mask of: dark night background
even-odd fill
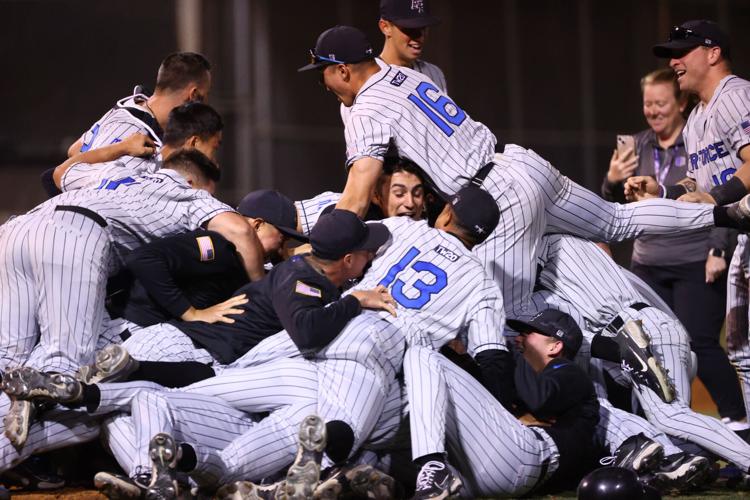
[[[0,125],[0,222],[9,214],[28,210],[43,198],[37,175],[44,169],[64,161],[66,147],[138,82],[153,87],[157,66],[165,54],[182,49],[197,49],[212,60],[214,84],[209,102],[225,116],[226,127],[220,163],[226,173],[219,196],[232,203],[252,188],[274,187],[297,199],[344,187],[344,142],[337,101],[317,84],[315,75],[296,73],[296,68],[307,62],[307,52],[320,32],[334,24],[352,24],[366,31],[377,50],[383,45],[377,26],[378,0],[116,0],[104,1],[42,0],[0,1],[0,53],[6,73],[0,80],[4,108]],[[639,78],[666,62],[651,56],[651,45],[666,38],[670,26],[692,18],[716,19],[732,37],[735,74],[750,77],[750,0],[640,0],[626,1],[568,0],[432,0],[432,10],[444,21],[431,31],[424,58],[440,66],[446,74],[451,97],[474,118],[490,126],[500,143],[515,142],[538,151],[571,178],[597,190],[608,165],[616,133],[631,133],[645,128],[640,101]],[[186,12],[194,16],[184,22]]]

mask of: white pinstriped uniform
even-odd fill
[[[295,201],[294,203],[297,210],[297,215],[302,234],[309,235],[312,228],[316,223],[323,211],[328,207],[336,204],[341,197],[341,193],[326,191],[310,199]]]
[[[184,390],[221,397],[237,408],[247,412],[274,411],[271,416],[219,454],[208,453],[198,472],[218,475],[225,480],[238,477],[262,477],[290,462],[295,452],[296,429],[301,419],[316,408],[325,420],[341,420],[351,425],[355,435],[355,450],[367,441],[396,388],[395,377],[401,365],[404,349],[407,344],[437,348],[464,331],[468,339],[469,352],[505,348],[499,333],[503,324],[502,300],[494,283],[484,276],[483,265],[455,237],[430,227],[424,222],[398,217],[384,220],[392,235],[391,241],[378,255],[358,288],[369,289],[383,282],[400,304],[397,319],[381,312],[365,311],[349,323],[338,337],[312,359],[278,359],[284,354],[300,356],[287,334],[283,332],[263,341],[235,364],[244,368],[226,369],[218,376],[192,385]],[[270,461],[262,459],[263,451],[250,443],[267,443],[273,434],[276,452]]]
[[[744,161],[739,158],[740,149],[750,144],[750,82],[733,75],[729,75],[721,80],[710,101],[705,105],[701,103],[693,109],[682,132],[688,157],[688,175],[696,180],[700,190],[707,191],[728,181]],[[746,327],[738,331],[734,329],[727,337],[727,352],[738,373],[743,390],[746,409],[750,415],[750,346],[748,342],[748,331]],[[735,315],[737,303],[743,301],[747,284],[738,280],[744,273],[742,261],[747,251],[748,239],[746,235],[740,235],[728,272],[731,277],[728,281],[727,308],[728,314]]]
[[[80,189],[95,188],[99,187],[102,181],[107,174],[104,168],[109,163],[76,163],[69,168],[63,175],[60,182],[60,189],[64,192]],[[124,156],[112,162],[118,164],[125,171],[129,171],[133,175],[138,175],[154,173],[160,168],[162,163],[159,155],[146,158],[128,156]]]
[[[660,363],[667,369],[676,389],[676,399],[670,404],[664,403],[650,388],[638,388],[635,392],[650,422],[665,433],[691,441],[736,464],[747,470],[750,465],[750,446],[717,419],[693,412],[689,407],[690,397],[689,364],[691,360],[686,330],[679,322],[655,307],[649,307],[639,310],[628,307],[637,302],[645,302],[609,256],[591,242],[567,235],[545,235],[540,260],[543,267],[539,275],[539,283],[554,295],[556,300],[562,300],[578,310],[578,316],[584,319],[583,330],[596,333],[601,332],[618,314],[623,321],[641,320],[644,331],[650,336],[652,350]],[[548,307],[548,301],[536,307]]]
[[[0,227],[0,364],[2,368],[26,363],[38,369],[49,371],[74,372],[79,364],[90,362],[102,321],[106,278],[121,265],[121,255],[151,240],[198,228],[216,215],[232,209],[203,191],[191,189],[180,173],[168,169],[146,176],[132,176],[114,164],[106,167],[109,179],[103,189],[71,191],[56,197]],[[107,227],[102,227],[91,218],[79,213],[54,210],[59,205],[71,205],[93,211],[106,221]]]
[[[495,163],[482,186],[495,197],[501,212],[500,225],[487,241],[476,249],[491,276],[502,288],[506,310],[515,314],[525,308],[533,289],[538,241],[546,229],[558,232],[566,232],[593,239],[618,241],[646,234],[664,234],[713,225],[712,207],[662,200],[650,200],[641,203],[622,205],[607,202],[563,176],[547,162],[532,151],[509,144],[501,155],[494,154],[496,140],[487,127],[473,120],[425,76],[410,69],[388,65],[377,59],[381,70],[367,80],[356,97],[345,122],[348,166],[360,158],[371,157],[382,161],[388,151],[395,148],[400,156],[410,159],[422,168],[430,182],[445,194],[453,194],[468,183],[481,167],[490,162]]]
[[[131,135],[138,133],[149,135],[159,147],[163,144],[151,126],[140,119],[127,109],[134,108],[148,114],[152,114],[147,108],[136,103],[136,99],[140,101],[145,101],[149,98],[142,94],[135,94],[118,100],[113,108],[108,111],[87,131],[80,138],[83,142],[81,151],[86,151],[119,142]]]

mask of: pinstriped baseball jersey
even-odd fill
[[[63,192],[98,187],[102,180],[103,168],[103,164],[78,163],[73,165],[63,174],[60,184],[60,188]],[[128,170],[132,175],[138,175],[152,173],[156,172],[161,166],[161,154],[146,158],[128,156],[124,156],[115,161],[117,163]]]
[[[326,191],[310,199],[297,201],[294,202],[297,210],[297,215],[302,234],[308,235],[322,213],[328,207],[334,205],[338,202],[341,197],[341,193]]]
[[[643,298],[619,270],[619,266],[602,250],[590,241],[567,235],[547,234],[542,239],[539,262],[542,267],[538,277],[539,284],[577,307],[587,322],[586,329],[597,331],[602,329],[625,307],[636,302],[646,302]]]
[[[219,213],[233,211],[230,207],[214,198],[207,191],[192,189],[182,176],[174,170],[164,169],[152,174],[134,177],[129,169],[117,162],[102,165],[102,181],[97,188],[65,192],[30,211],[29,215],[51,214],[57,205],[74,205],[93,210],[107,221],[107,229],[116,251],[121,254],[154,239],[196,229]]]
[[[347,146],[347,166],[364,157],[372,157],[382,161],[390,148],[396,148],[399,156],[407,158],[419,165],[435,186],[445,193],[452,194],[467,184],[470,178],[483,166],[493,160],[496,139],[486,126],[473,120],[446,95],[441,92],[430,78],[408,68],[388,65],[379,59],[375,59],[381,69],[365,82],[356,97],[345,122],[345,134]]]
[[[113,108],[106,113],[87,131],[81,137],[82,143],[81,152],[87,151],[118,142],[131,135],[139,132],[150,136],[158,147],[162,145],[159,131],[155,130],[153,126],[137,116],[138,112],[151,115],[150,111],[142,104],[149,98],[141,94],[135,94],[118,100]]]
[[[727,182],[743,162],[739,157],[739,152],[742,147],[750,143],[750,82],[733,75],[729,75],[721,80],[708,104],[701,103],[693,109],[682,132],[688,156],[688,175],[696,180],[700,189],[705,191]]]
[[[464,331],[468,338],[469,353],[473,355],[487,349],[505,349],[500,335],[504,322],[504,315],[502,297],[497,285],[486,276],[482,262],[467,249],[459,239],[446,232],[429,227],[426,221],[414,221],[406,217],[392,217],[382,221],[391,231],[391,242],[373,262],[371,268],[355,289],[371,289],[379,285],[385,285],[399,305],[397,318],[388,317],[389,321],[405,333],[409,342],[438,349]]]

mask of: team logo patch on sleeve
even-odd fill
[[[200,257],[201,262],[209,261],[213,261],[215,257],[215,252],[212,240],[210,236],[201,236],[196,238],[198,246]]]
[[[742,122],[741,122],[740,126],[741,126],[746,135],[750,135],[750,120],[746,120]]]
[[[295,292],[302,295],[320,298],[322,297],[322,291],[318,288],[308,285],[300,281],[296,281]]]
[[[460,256],[453,251],[440,245],[439,245],[434,249],[437,253],[452,262],[456,262]]]
[[[399,70],[390,82],[391,85],[397,86],[401,86],[407,78],[405,74],[400,71]]]

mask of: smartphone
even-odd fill
[[[617,135],[616,139],[618,156],[621,157],[624,155],[627,150],[635,150],[635,143],[634,136],[630,135]]]

